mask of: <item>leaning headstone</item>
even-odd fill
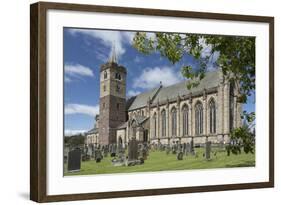
[[[183,160],[183,152],[178,152],[177,155],[177,160]]]
[[[81,150],[78,148],[77,148],[73,150],[68,153],[68,171],[71,172],[80,171],[81,167]]]
[[[130,161],[137,160],[138,158],[138,143],[135,138],[133,138],[129,141],[128,154],[128,160]]]
[[[206,143],[206,147],[205,156],[207,160],[209,160],[211,155],[211,141],[207,141]]]

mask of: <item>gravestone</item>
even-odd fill
[[[115,157],[116,155],[117,149],[117,145],[116,144],[112,144],[111,151],[111,155],[110,153],[111,157]]]
[[[80,171],[81,167],[81,150],[78,148],[77,148],[73,150],[68,153],[68,171],[71,172]]]
[[[206,143],[206,147],[205,156],[207,160],[209,160],[211,155],[211,141],[207,141]]]
[[[173,142],[172,149],[172,153],[175,154],[177,153],[177,145],[174,143]]]
[[[70,150],[69,147],[65,146],[64,149],[64,162],[66,165],[68,158],[68,154]]]
[[[109,144],[108,149],[109,153],[113,152],[112,151],[112,144]]]
[[[179,160],[183,160],[183,152],[178,152],[177,155],[177,159]]]
[[[186,143],[186,155],[190,153],[191,152],[190,149],[191,151],[190,147],[190,143]]]
[[[138,143],[136,139],[134,138],[133,138],[129,141],[128,154],[128,160],[130,161],[137,160],[138,158]]]
[[[103,156],[105,157],[109,156],[108,155],[109,150],[108,145],[105,145],[103,152]]]
[[[186,145],[187,147],[186,143],[183,143],[183,152],[185,156],[186,154]]]
[[[94,145],[92,145],[92,156],[91,157],[95,159],[95,154],[96,146]]]
[[[140,158],[144,160],[146,160],[148,155],[148,149],[145,145],[141,144],[140,151],[139,150],[140,156]]]
[[[195,154],[194,149],[194,141],[192,137],[190,144],[190,152],[193,156]]]
[[[95,159],[96,163],[97,163],[101,162],[102,158],[103,158],[102,153],[100,149],[96,149],[95,154]]]
[[[166,147],[166,154],[168,155],[170,153],[171,149],[170,145],[168,144]]]

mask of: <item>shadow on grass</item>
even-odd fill
[[[238,164],[228,164],[224,165],[228,168],[239,167],[254,167],[255,165],[255,161],[245,161],[245,162]]]

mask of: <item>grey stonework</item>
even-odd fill
[[[88,132],[87,137],[87,143],[92,142],[104,145],[108,144],[117,143],[120,139],[123,144],[127,144],[133,136],[140,142],[148,142],[154,144],[172,144],[173,142],[188,143],[193,139],[194,144],[205,144],[206,140],[216,143],[229,143],[229,138],[230,128],[240,127],[242,124],[241,116],[242,110],[242,104],[238,103],[235,97],[230,95],[231,85],[224,78],[220,70],[208,72],[197,87],[188,90],[186,86],[186,81],[166,87],[161,86],[126,100],[126,69],[115,62],[109,62],[101,66],[100,75],[100,112],[97,121],[98,126]],[[195,106],[199,103],[202,104],[203,116],[202,133],[197,134],[195,124],[197,118]],[[210,102],[215,103],[215,120],[210,123],[211,119],[210,114]],[[183,108],[188,111],[187,122],[187,132],[184,133],[184,121]],[[176,130],[172,131],[172,110],[176,112]],[[116,80],[116,72],[120,76]],[[107,78],[104,78],[105,72],[107,73]],[[234,106],[229,106],[232,101]],[[160,115],[163,111],[166,115]],[[165,116],[165,122],[161,117]],[[238,91],[233,87],[234,92]],[[232,118],[229,113],[233,113]],[[216,126],[211,128],[210,126]]]

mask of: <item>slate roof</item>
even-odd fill
[[[117,129],[126,129],[127,127],[127,122],[124,122],[124,123],[118,126]]]
[[[128,109],[129,111],[132,110],[139,108],[144,107],[146,106],[149,99],[150,97],[151,101],[157,93],[160,88],[159,86],[158,88],[154,88],[154,89],[148,92],[142,93],[134,97],[135,98],[134,101],[133,101]]]
[[[173,99],[177,97],[177,96],[181,96],[190,94],[190,92],[194,93],[202,91],[204,89],[208,89],[217,87],[219,84],[219,71],[213,71],[211,72],[206,73],[205,77],[201,80],[199,85],[198,86],[193,88],[190,90],[187,89],[187,81],[186,81],[176,84],[166,87],[164,87],[162,88],[154,99],[152,103],[157,103],[159,99],[159,102],[162,102],[168,99]]]
[[[186,84],[187,86],[187,81],[182,82],[169,86],[156,88],[148,92],[137,95],[131,104],[128,110],[132,110],[140,108],[146,106],[149,98],[150,97],[152,104],[165,101],[168,99],[170,100],[175,98],[179,95],[180,96],[187,95],[191,92],[193,93],[200,92],[204,89],[208,89],[217,87],[219,84],[219,80],[220,76],[219,72],[221,72],[217,70],[215,71],[207,72],[205,76],[200,82],[200,84],[196,87],[195,87],[190,90],[187,89]]]
[[[142,116],[140,115],[136,115],[134,118],[136,121],[138,125],[140,125],[148,119],[149,117]]]

